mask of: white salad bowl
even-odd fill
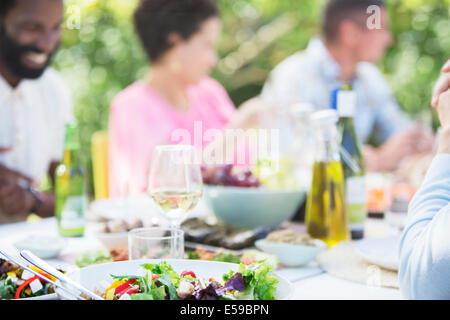
[[[40,300],[58,300],[58,295],[55,293],[51,293],[53,294],[49,294],[35,297],[19,299],[22,300]]]
[[[104,291],[113,281],[111,275],[135,275],[139,276],[144,275],[145,270],[140,265],[148,263],[157,264],[164,260],[156,259],[149,260],[133,260],[129,261],[115,262],[89,266],[85,268],[74,270],[68,273],[67,276],[76,281],[91,291],[98,290]],[[200,278],[208,279],[211,278],[221,280],[223,275],[232,270],[238,271],[239,267],[238,264],[219,262],[195,260],[185,260],[167,259],[167,264],[171,265],[176,272],[180,274],[184,271],[192,271]],[[278,300],[288,300],[292,298],[293,292],[293,285],[285,278],[275,273],[276,276],[279,281],[275,295]],[[60,298],[64,300],[69,300],[72,298],[63,291],[57,288],[56,291]]]

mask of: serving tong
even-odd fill
[[[32,253],[28,250],[24,250],[20,252],[21,256],[30,263],[45,272],[59,280],[61,282],[56,282],[41,274],[33,270],[17,259],[13,258],[4,251],[0,250],[0,254],[2,255],[11,262],[17,265],[23,269],[33,274],[43,280],[57,287],[69,295],[77,300],[88,300],[80,295],[83,294],[94,300],[104,300],[103,298],[92,292],[78,283],[74,281],[55,268]]]

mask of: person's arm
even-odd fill
[[[364,152],[368,170],[371,171],[391,171],[397,169],[403,159],[412,155],[431,152],[434,144],[434,138],[431,129],[426,129],[416,124],[407,117],[401,110],[394,98],[390,94],[386,93],[384,98],[379,100],[384,103],[378,109],[375,120],[374,134],[375,140],[381,145],[378,147],[373,147],[368,145],[364,146]]]
[[[25,218],[28,214],[33,213],[37,214],[43,217],[49,217],[54,215],[54,194],[41,192],[34,188],[34,183],[32,179],[22,174],[21,173],[0,165],[0,210],[7,215],[12,216],[19,216]]]
[[[408,224],[403,233],[399,250],[400,257],[399,278],[401,291],[406,299],[450,299],[450,279],[449,275],[450,265],[450,192],[450,154],[440,154],[433,160],[424,183],[411,202],[408,213]]]
[[[408,212],[408,224],[403,233],[399,249],[400,261],[399,276],[401,291],[407,299],[450,299],[450,277],[448,276],[450,268],[450,153],[450,90],[440,95],[439,114],[443,128],[439,143],[438,154],[432,163],[421,187],[410,204]]]
[[[434,137],[432,133],[416,125],[394,134],[384,143],[380,147],[375,147],[368,145],[364,146],[363,151],[368,171],[389,171],[396,170],[403,160],[409,156],[419,154],[430,153],[435,143]]]

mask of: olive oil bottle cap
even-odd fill
[[[338,112],[337,114],[336,110],[330,109],[325,109],[327,110],[322,110],[312,113],[314,114],[310,117],[314,125],[319,126],[323,126],[336,125],[338,121],[339,117]]]

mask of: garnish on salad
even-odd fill
[[[144,276],[130,275],[121,276],[111,275],[114,280],[110,286],[103,292],[96,291],[107,300],[276,300],[275,293],[278,280],[273,273],[274,267],[262,261],[247,265],[241,264],[238,271],[232,271],[223,275],[221,279],[204,279],[196,275],[194,270],[186,270],[179,274],[165,261],[155,264],[145,264],[141,266],[146,271]]]
[[[0,258],[0,300],[18,299],[29,298],[55,293],[53,285],[41,279],[30,272],[25,270],[14,264]],[[54,282],[56,279],[38,268],[31,265],[29,268],[45,276]]]

